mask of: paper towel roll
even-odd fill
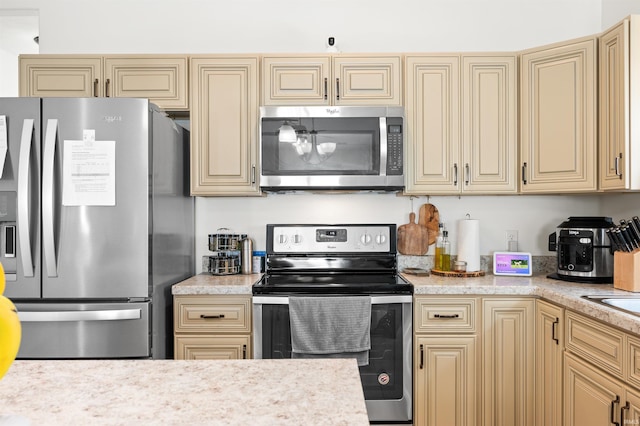
[[[457,232],[457,259],[461,261],[467,261],[466,271],[470,272],[480,271],[480,252],[479,229],[479,220],[469,219],[465,219],[458,221]]]

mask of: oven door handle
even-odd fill
[[[371,296],[371,304],[382,304],[405,303],[412,303],[412,295],[389,295],[379,296],[375,296]],[[252,300],[254,305],[257,304],[282,305],[289,305],[289,296],[253,296]],[[326,296],[330,296],[329,294]]]

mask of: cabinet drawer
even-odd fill
[[[195,332],[200,333],[204,332],[227,333],[251,333],[251,297],[229,297],[189,296],[178,296],[174,298],[175,333]]]
[[[477,317],[476,300],[473,298],[448,298],[426,297],[416,297],[414,305],[415,333],[435,333],[439,332],[454,333],[472,333],[476,332],[477,324]]]
[[[188,336],[176,337],[175,342],[175,355],[174,359],[195,360],[205,359],[209,360],[230,359],[247,359],[251,358],[250,335],[243,336]]]
[[[574,312],[567,311],[566,316],[566,349],[576,354],[589,361],[619,378],[623,378],[624,340],[624,333],[621,331],[606,325],[600,322],[583,316]]]

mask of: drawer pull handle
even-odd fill
[[[451,319],[459,318],[459,314],[434,314],[434,318]]]
[[[615,405],[620,403],[620,397],[616,395],[616,399],[612,401],[611,400],[610,415],[610,423],[614,424],[616,426],[620,426],[620,422],[615,422]]]
[[[555,341],[558,346],[559,344],[559,339],[557,336],[557,327],[559,324],[559,318],[556,318],[554,322],[552,324],[552,340],[554,340]]]
[[[200,317],[202,319],[221,319],[225,318],[224,314],[214,315],[209,315],[201,314]]]
[[[620,424],[624,425],[628,423],[631,423],[631,421],[626,421],[625,418],[625,411],[629,411],[630,409],[630,404],[627,400],[625,405],[621,407],[620,414]]]

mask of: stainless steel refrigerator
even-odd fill
[[[6,296],[12,299],[18,308],[23,333],[18,359],[111,358],[173,358],[171,285],[194,275],[194,199],[188,195],[188,132],[145,99],[103,98],[0,98],[0,258],[6,274]]]

